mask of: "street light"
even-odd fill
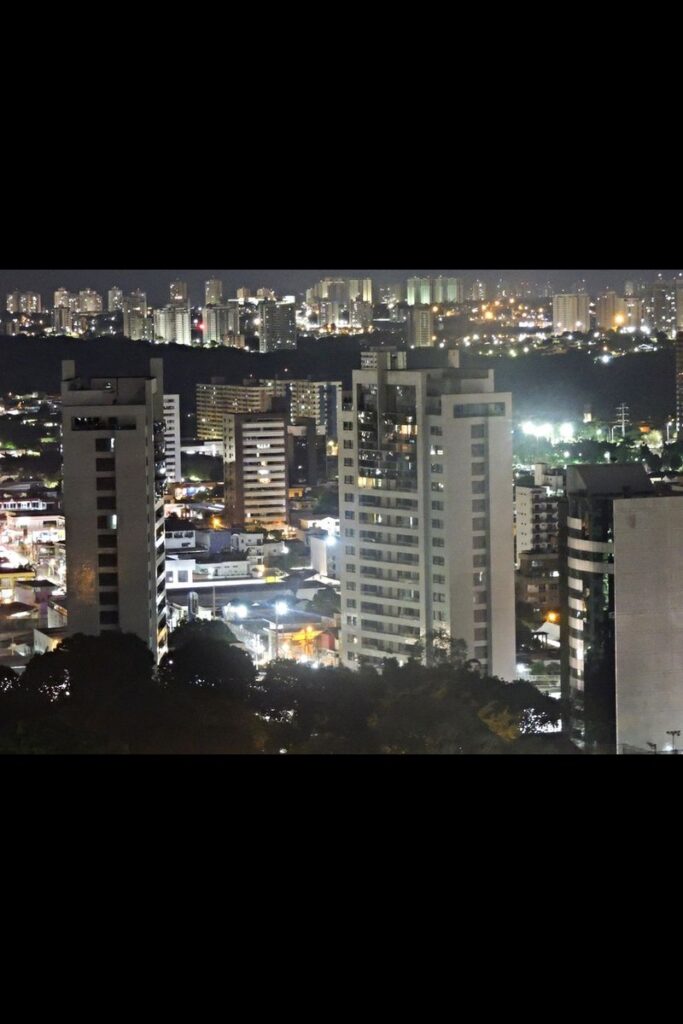
[[[288,610],[288,606],[286,602],[281,600],[275,602],[276,629],[275,648],[275,660],[278,660],[279,656],[279,616],[286,613]]]
[[[679,737],[681,734],[681,730],[666,730],[666,733],[672,737],[672,754],[677,754],[678,752],[675,745],[675,737]]]
[[[657,754],[657,744],[649,741],[647,741],[647,746],[651,749],[653,754]]]

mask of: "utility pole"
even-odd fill
[[[678,754],[675,744],[675,738],[681,736],[681,730],[666,730],[666,733],[672,737],[672,754]]]
[[[625,437],[626,427],[630,421],[629,416],[629,408],[625,403],[621,403],[616,409],[617,419],[616,426],[620,427],[623,439]]]

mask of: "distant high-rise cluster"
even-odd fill
[[[586,291],[554,294],[553,299],[553,332],[557,335],[574,332],[585,334],[594,329],[601,333],[626,329],[636,331],[645,329],[649,333],[662,333],[672,340],[677,331],[683,329],[683,283],[659,281],[646,286],[643,282],[626,281],[623,296],[614,290],[607,290],[597,296],[593,311],[590,297]]]
[[[408,278],[406,289],[406,301],[409,306],[449,303],[459,303],[464,301],[464,284],[462,279],[438,277],[434,279],[428,278]]]
[[[40,313],[42,309],[41,297],[38,293],[30,292],[20,292],[16,291],[7,295],[6,307],[8,312],[13,313],[23,313],[27,314]]]

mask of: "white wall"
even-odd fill
[[[617,750],[621,753],[623,743],[647,750],[647,742],[656,743],[660,750],[671,742],[666,729],[683,729],[683,497],[663,497],[618,499],[614,501],[614,542],[617,737]]]

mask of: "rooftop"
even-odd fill
[[[567,493],[584,494],[588,496],[613,496],[646,495],[654,494],[654,488],[642,464],[635,463],[621,465],[617,464],[607,465],[573,465],[567,467]]]

